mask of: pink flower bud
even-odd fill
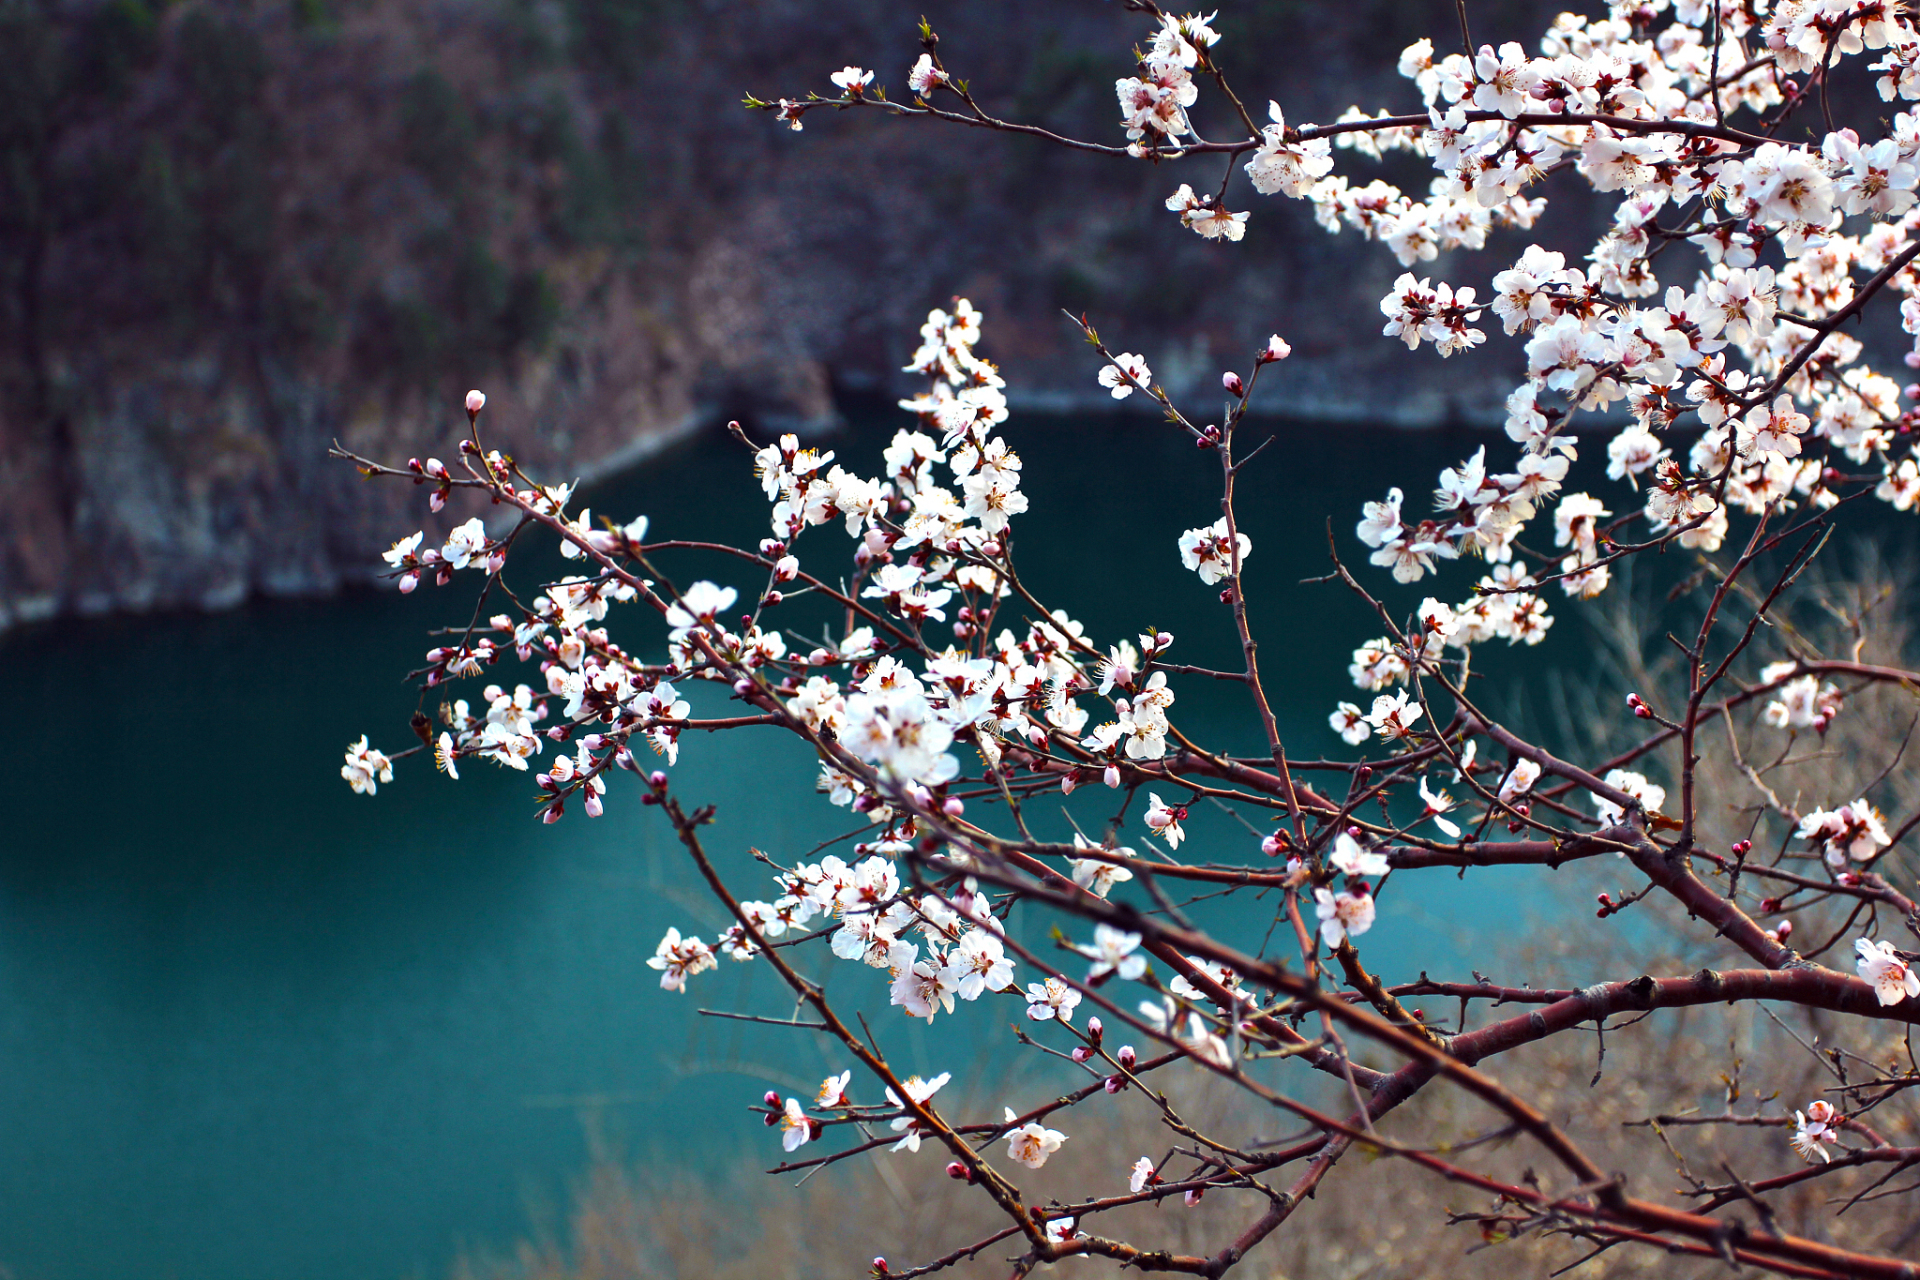
[[[733,691],[738,695],[744,696],[750,693],[754,687],[753,682],[744,676],[733,683]]]
[[[1230,396],[1239,397],[1244,394],[1244,385],[1237,373],[1230,370],[1223,373],[1222,378],[1223,387]]]
[[[489,553],[486,563],[487,573],[492,574],[497,574],[504,568],[507,558],[505,548],[500,548]]]
[[[1073,1048],[1070,1056],[1075,1063],[1085,1063],[1092,1055],[1092,1048],[1083,1045]]]
[[[888,533],[884,529],[872,528],[865,533],[863,541],[866,548],[876,556],[887,551],[891,545]]]
[[[877,1257],[873,1259],[872,1268],[875,1275],[884,1276],[889,1274],[889,1268],[885,1257]]]
[[[965,1164],[956,1160],[948,1163],[946,1170],[949,1177],[958,1180],[965,1180],[970,1181],[970,1174]]]
[[[545,731],[546,736],[552,741],[557,742],[562,742],[566,740],[567,734],[567,729],[563,726],[554,726]]]
[[[830,662],[832,655],[829,651],[823,648],[815,648],[808,656],[807,660],[810,665],[817,666],[824,666]]]
[[[397,584],[399,591],[404,594],[413,592],[418,587],[420,575],[417,571],[409,571],[401,576]]]
[[[1101,1041],[1103,1033],[1103,1024],[1099,1016],[1091,1016],[1087,1023],[1086,1030],[1093,1044],[1097,1046]]]
[[[448,493],[447,489],[436,489],[430,495],[430,512],[437,513],[442,511],[447,501]]]
[[[774,575],[777,581],[784,582],[791,582],[798,576],[799,564],[797,557],[790,555],[782,555],[776,563]]]
[[[1121,784],[1121,774],[1117,764],[1110,764],[1104,769],[1103,778],[1106,787],[1117,789]]]
[[[854,557],[856,566],[864,569],[874,558],[874,552],[863,542],[856,550]]]
[[[1280,831],[1275,831],[1263,839],[1260,846],[1262,852],[1269,857],[1277,857],[1288,848],[1288,842]]]
[[[965,807],[963,802],[957,797],[947,797],[942,806],[942,811],[948,818],[958,818],[964,813]]]
[[[1136,1064],[1137,1058],[1136,1050],[1130,1045],[1123,1045],[1118,1050],[1115,1056],[1118,1063],[1127,1070],[1132,1070]]]
[[[583,806],[588,816],[592,818],[597,818],[603,814],[603,805],[600,795],[589,789],[583,802]]]
[[[1000,555],[1003,549],[1001,543],[993,538],[982,543],[981,548],[982,553],[990,558]]]
[[[1109,1076],[1104,1080],[1103,1087],[1106,1093],[1110,1095],[1116,1095],[1126,1087],[1126,1081],[1120,1076]]]
[[[781,1097],[777,1091],[769,1090],[763,1096],[763,1104],[771,1108],[779,1108],[781,1105]]]
[[[1267,363],[1285,359],[1291,354],[1291,346],[1275,333],[1270,338],[1258,357],[1259,363]]]
[[[1070,795],[1077,786],[1079,781],[1077,770],[1070,770],[1061,776],[1060,788],[1063,794]]]
[[[777,590],[769,590],[763,596],[761,600],[762,606],[771,607],[781,604],[784,598],[783,593]]]
[[[556,803],[546,809],[542,816],[542,821],[545,825],[557,822],[562,815],[563,803]]]
[[[1184,1200],[1185,1205],[1190,1208],[1195,1207],[1199,1204],[1204,1194],[1204,1188],[1196,1187],[1190,1189],[1185,1193]]]
[[[480,391],[476,389],[468,392],[465,398],[465,404],[466,410],[470,416],[476,415],[483,409],[486,402],[486,396]]]

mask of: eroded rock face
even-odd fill
[[[1089,313],[1118,347],[1147,350],[1162,382],[1198,397],[1274,329],[1294,342],[1281,409],[1298,415],[1419,421],[1491,417],[1512,372],[1495,352],[1441,366],[1378,340],[1377,300],[1400,269],[1389,256],[1328,238],[1301,205],[1234,192],[1255,216],[1242,246],[1202,244],[1162,209],[1166,192],[1196,172],[1063,152],[1026,141],[860,113],[813,111],[798,135],[738,106],[739,96],[827,92],[826,71],[859,62],[902,97],[918,11],[882,0],[819,3],[390,0],[378,6],[73,3],[10,17],[0,40],[42,70],[0,90],[0,459],[0,624],[65,611],[230,604],[254,592],[318,592],[366,574],[418,502],[404,487],[370,484],[324,454],[331,440],[382,459],[454,455],[468,386],[487,389],[490,439],[544,474],[576,475],[718,416],[742,417],[758,434],[831,425],[836,388],[892,389],[926,308],[963,293],[981,307],[1016,404],[1063,409],[1107,402],[1063,309]],[[1118,139],[1110,90],[1143,23],[1109,5],[954,5],[930,10],[944,52],[996,109],[1088,138]],[[1340,7],[1247,4],[1223,17],[1224,52],[1250,91],[1286,93],[1290,118],[1330,117],[1351,103],[1414,102],[1410,88],[1376,71],[1421,31],[1405,6],[1377,0]],[[1526,31],[1537,4],[1482,19]],[[1414,190],[1427,180],[1416,165],[1381,174]],[[1367,180],[1377,166],[1341,152],[1341,167]]]

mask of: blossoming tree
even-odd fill
[[[1463,2],[1454,54],[1422,39],[1399,57],[1411,94],[1400,109],[1292,124],[1277,101],[1259,122],[1228,83],[1211,20],[1131,0],[1148,43],[1117,88],[1120,135],[1085,141],[987,113],[924,23],[902,97],[856,66],[830,75],[834,95],[747,102],[794,128],[826,108],[1003,132],[1194,173],[1165,202],[1186,229],[1237,242],[1261,224],[1226,198],[1237,173],[1260,195],[1308,201],[1325,229],[1375,242],[1407,269],[1381,303],[1386,338],[1467,356],[1494,330],[1524,347],[1528,375],[1507,399],[1506,441],[1442,472],[1427,514],[1392,487],[1331,550],[1330,583],[1369,602],[1382,634],[1354,637],[1356,699],[1328,708],[1348,759],[1301,761],[1282,739],[1246,606],[1266,564],[1291,573],[1320,549],[1254,547],[1236,517],[1256,389],[1280,376],[1290,346],[1277,335],[1224,378],[1225,413],[1208,423],[1154,380],[1150,354],[1111,351],[1083,319],[1091,378],[1117,398],[1150,397],[1219,478],[1220,504],[1170,547],[1234,622],[1241,661],[1227,670],[1187,665],[1167,632],[1097,638],[1022,582],[1011,548],[1027,500],[997,368],[977,353],[983,317],[965,299],[929,315],[908,370],[927,379],[890,446],[862,467],[784,437],[749,450],[771,531],[757,547],[721,547],[594,518],[486,443],[476,391],[457,462],[353,463],[425,488],[436,512],[457,488],[482,493],[513,519],[401,539],[385,557],[400,591],[479,578],[481,602],[415,675],[424,688],[458,685],[519,662],[530,674],[414,719],[422,745],[390,753],[356,742],[342,775],[370,795],[404,755],[429,751],[449,776],[483,761],[532,774],[546,822],[619,804],[619,782],[662,815],[733,924],[712,943],[669,929],[651,963],[673,994],[725,961],[766,965],[810,1011],[802,1023],[851,1062],[809,1102],[768,1093],[758,1108],[799,1169],[878,1149],[935,1150],[1005,1217],[1000,1230],[942,1258],[874,1262],[876,1274],[925,1275],[1003,1248],[1015,1271],[1084,1253],[1151,1270],[1220,1276],[1291,1217],[1355,1147],[1414,1165],[1488,1199],[1482,1230],[1563,1232],[1601,1249],[1628,1242],[1801,1277],[1911,1277],[1913,1263],[1783,1229],[1767,1197],[1854,1166],[1920,1164],[1874,1115],[1920,1081],[1920,1067],[1864,1057],[1794,1113],[1704,1119],[1780,1127],[1780,1168],[1691,1181],[1685,1199],[1611,1175],[1528,1093],[1489,1074],[1500,1054],[1621,1015],[1748,1001],[1837,1015],[1866,1032],[1920,1023],[1920,980],[1895,925],[1920,934],[1920,909],[1880,870],[1920,815],[1890,825],[1866,795],[1780,797],[1740,744],[1816,741],[1869,686],[1920,684],[1920,673],[1826,654],[1795,633],[1758,645],[1828,530],[1862,500],[1909,511],[1920,494],[1912,388],[1870,368],[1845,325],[1876,304],[1920,337],[1920,109],[1920,33],[1890,0],[1654,0],[1556,20],[1537,47],[1475,45]],[[1607,972],[1577,991],[1477,980],[1386,985],[1368,967],[1364,935],[1424,874],[1557,865],[1607,855],[1642,882],[1600,917],[1657,893],[1722,961],[1689,976]],[[1678,547],[1704,563],[1676,694],[1628,694],[1622,715],[1645,732],[1609,759],[1567,760],[1505,725],[1471,682],[1478,647],[1537,644],[1553,622],[1549,603],[1601,596],[1622,560]],[[859,814],[851,858],[748,858],[708,847],[705,810],[669,784],[686,731],[773,726],[818,760],[825,800]],[[1022,1113],[956,1115],[941,1092],[951,1075],[906,1076],[848,1003],[925,1019],[1016,1016],[1021,1043],[1058,1061],[1060,1096]],[[1583,267],[1532,244],[1479,287],[1416,276],[1418,265],[1547,217],[1542,178],[1569,173],[1615,209]],[[1465,1091],[1537,1150],[1540,1172],[1518,1180],[1376,1126],[1427,1089]],[[1098,1198],[1061,1201],[1043,1171],[1082,1106],[1130,1107],[1174,1148],[1121,1169]],[[1278,1146],[1199,1130],[1151,1086],[1173,1071],[1212,1073],[1307,1130]],[[1210,1193],[1245,1200],[1243,1228],[1207,1254],[1181,1255],[1104,1229],[1116,1210]],[[1253,757],[1212,750],[1180,729],[1176,694],[1193,680],[1239,685],[1266,749]],[[1201,929],[1176,897],[1256,894],[1283,947]],[[1064,841],[1036,837],[1021,805],[1082,787],[1103,801],[1105,830]],[[1716,849],[1704,831],[1735,803],[1703,794],[1703,759],[1730,751],[1754,784],[1741,838]],[[1860,60],[1893,117],[1877,137],[1834,125],[1829,81]],[[1335,147],[1364,162],[1401,149],[1432,161],[1424,196],[1336,170]],[[511,589],[508,554],[531,535],[554,537],[578,573]],[[1243,816],[1244,840],[1181,850],[1189,806],[1206,800]],[[741,584],[672,581],[671,558],[691,548],[733,556]],[[819,948],[852,968],[832,997],[789,956]],[[1606,435],[1589,491],[1571,492],[1585,422]],[[1404,617],[1382,605],[1369,582],[1436,586]],[[1005,926],[1012,914],[1057,922],[1059,946],[1037,950]],[[738,711],[699,718],[681,693],[711,681]],[[1845,919],[1802,955],[1793,923]],[[1412,997],[1457,999],[1450,1024],[1408,1006]],[[1204,91],[1222,122],[1205,138],[1195,124]],[[1336,1082],[1331,1095],[1297,1087],[1300,1071]]]

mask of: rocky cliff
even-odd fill
[[[813,111],[799,135],[739,106],[740,96],[831,92],[826,73],[848,62],[872,67],[902,97],[921,7],[892,0],[177,0],[0,3],[0,46],[16,52],[0,110],[0,625],[57,612],[232,603],[254,592],[313,592],[362,575],[398,527],[407,495],[325,459],[330,440],[390,458],[451,452],[466,387],[485,387],[495,438],[546,473],[580,473],[712,417],[741,416],[762,431],[832,422],[836,390],[891,388],[926,307],[965,293],[989,314],[985,349],[1004,365],[1016,402],[1067,410],[1101,398],[1063,310],[1088,313],[1117,347],[1144,351],[1175,391],[1208,383],[1273,329],[1295,343],[1279,407],[1294,415],[1422,421],[1489,416],[1509,372],[1499,356],[1445,365],[1378,340],[1377,300],[1399,269],[1389,256],[1330,239],[1300,205],[1254,197],[1237,176],[1233,200],[1255,212],[1244,244],[1204,244],[1161,207],[1173,185],[1220,175],[1072,154],[1028,140],[856,113]],[[1082,136],[1118,139],[1111,87],[1148,23],[1102,0],[926,5],[948,59],[992,110]],[[1299,120],[1414,99],[1390,67],[1400,47],[1453,21],[1451,4],[1243,0],[1220,14],[1221,56],[1250,97],[1278,96]],[[1540,5],[1476,3],[1477,37],[1535,38]],[[1423,190],[1422,168],[1404,156],[1380,175]],[[1204,91],[1198,121],[1225,128],[1216,96]],[[1376,165],[1338,153],[1363,180]]]

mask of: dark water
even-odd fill
[[[22,1280],[137,1278],[372,1280],[442,1275],[463,1244],[504,1244],[586,1164],[590,1128],[660,1161],[719,1165],[773,1143],[740,1109],[767,1087],[811,1089],[833,1060],[794,1034],[696,1018],[696,1005],[785,1011],[781,995],[732,964],[672,997],[643,964],[669,923],[712,936],[718,922],[659,817],[617,790],[603,820],[529,821],[529,780],[475,764],[454,784],[416,756],[375,799],[352,795],[336,775],[345,744],[365,731],[388,749],[406,745],[413,697],[398,679],[428,645],[427,627],[466,620],[472,597],[452,589],[249,606],[221,616],[167,616],[47,625],[0,640],[0,694],[13,722],[0,782],[8,822],[0,847],[0,1263]],[[1216,465],[1153,420],[1015,416],[1007,435],[1024,456],[1033,511],[1014,524],[1025,576],[1042,599],[1065,606],[1101,644],[1156,624],[1179,635],[1176,659],[1231,661],[1227,611],[1177,560],[1176,536],[1218,516]],[[1323,569],[1328,514],[1348,555],[1360,502],[1400,483],[1418,501],[1439,467],[1471,453],[1480,437],[1274,422],[1275,443],[1242,481],[1241,525],[1255,541],[1248,571],[1283,729],[1296,754],[1333,749],[1326,713],[1353,692],[1345,671],[1350,648],[1379,629],[1340,587],[1295,585]],[[749,842],[789,857],[843,830],[844,813],[812,795],[808,756],[769,734],[687,738],[674,784],[685,797],[721,806],[712,846],[738,870]],[[653,535],[757,541],[767,512],[742,451],[715,432],[589,495],[596,513],[651,516]],[[1497,877],[1433,876],[1382,914],[1368,951],[1389,977],[1447,964],[1474,929],[1493,920]],[[882,1023],[906,1069],[952,1069],[965,1088],[998,1070],[961,1040],[989,1025],[964,1013],[931,1034]],[[1237,686],[1183,681],[1174,722],[1210,745],[1258,746],[1258,730]],[[854,470],[879,471],[878,450],[902,416],[877,414],[831,444]],[[1248,838],[1217,815],[1197,814],[1190,848]],[[1579,652],[1578,626],[1564,616],[1538,659]],[[733,580],[725,563],[687,561],[674,574]],[[1442,595],[1464,596],[1472,575],[1462,566],[1443,579]],[[837,531],[815,531],[815,549],[848,547]]]

